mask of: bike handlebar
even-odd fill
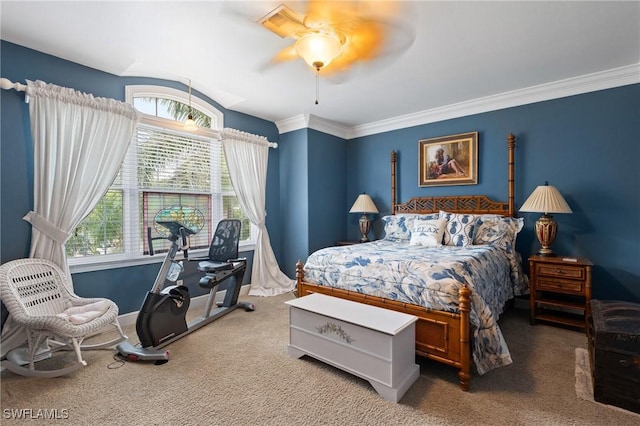
[[[180,250],[184,250],[184,257],[188,259],[188,254],[189,242],[188,238],[189,234],[188,230],[184,227],[180,227],[179,232],[180,236],[182,240],[182,245],[178,246]],[[152,237],[152,232],[151,227],[147,227],[147,237],[149,248],[149,255],[151,256],[155,255],[153,247],[153,240],[163,239],[167,239],[171,241],[177,245],[175,235],[174,237],[172,233],[173,238],[165,237]]]

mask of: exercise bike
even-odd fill
[[[238,308],[243,308],[247,311],[255,311],[255,304],[246,302],[237,302],[246,268],[246,258],[238,258],[238,247],[241,225],[240,220],[226,219],[219,222],[209,249],[209,256],[205,258],[188,259],[188,237],[198,231],[177,220],[168,220],[156,219],[156,223],[168,230],[168,237],[151,237],[151,228],[148,228],[147,236],[149,245],[149,254],[154,255],[153,240],[166,239],[170,241],[171,245],[152,288],[146,295],[136,321],[136,331],[140,341],[139,345],[133,345],[129,342],[123,342],[116,347],[120,355],[131,361],[155,361],[160,364],[169,360],[169,351],[161,349],[173,342],[225,315]],[[187,324],[186,316],[190,303],[189,289],[183,285],[172,285],[165,287],[165,281],[176,281],[183,266],[174,260],[177,253],[182,250],[186,261],[199,261],[197,269],[205,274],[199,281],[199,287],[209,289],[209,294],[201,317]],[[221,283],[230,282],[222,302],[216,303],[216,294]]]

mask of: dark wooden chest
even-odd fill
[[[622,301],[602,300],[591,300],[591,315],[589,335],[589,348],[594,389],[594,399],[599,402],[617,406],[629,410],[640,413],[640,304]]]

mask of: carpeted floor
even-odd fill
[[[595,402],[593,395],[593,384],[591,376],[590,365],[588,357],[588,350],[583,348],[576,348],[575,352],[576,360],[575,370],[576,382],[576,395],[580,398],[587,401]]]
[[[17,376],[7,370],[0,374],[2,425],[34,424],[103,425],[423,425],[638,425],[637,417],[577,398],[575,388],[575,348],[586,348],[586,336],[581,332],[543,325],[529,326],[528,311],[512,309],[499,322],[514,363],[481,376],[473,374],[470,392],[462,392],[458,387],[457,373],[453,368],[419,358],[421,375],[397,405],[382,399],[368,382],[307,357],[295,359],[287,355],[289,308],[283,303],[294,296],[287,294],[268,298],[246,297],[242,299],[256,303],[256,312],[235,311],[170,345],[171,360],[163,365],[114,362],[113,351],[86,352],[88,366],[68,376],[52,379],[37,379]],[[45,420],[46,413],[59,414],[60,420]],[[129,328],[127,332],[135,341],[135,333]]]

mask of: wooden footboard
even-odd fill
[[[443,363],[447,364],[459,369],[459,379],[461,390],[468,391],[470,382],[471,356],[469,317],[471,290],[464,286],[460,292],[459,299],[459,313],[454,313],[430,310],[420,306],[325,286],[305,281],[303,265],[300,261],[296,264],[297,296],[301,297],[313,293],[319,293],[409,314],[418,317],[416,325],[416,354]]]

